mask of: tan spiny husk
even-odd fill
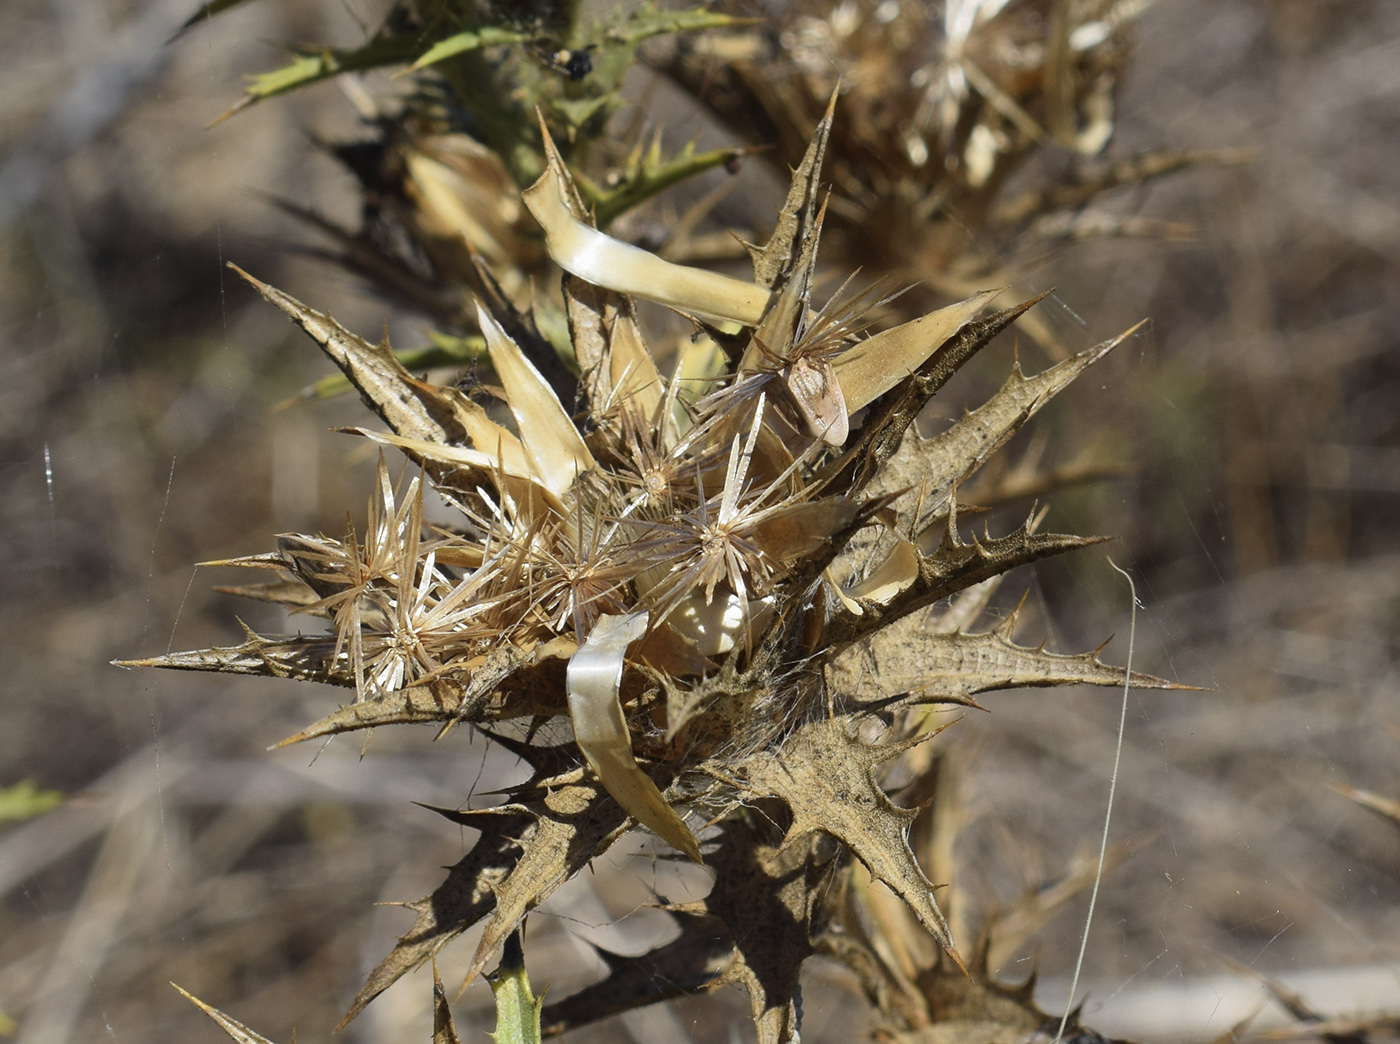
[[[753,252],[759,315],[740,327],[706,296],[707,331],[731,362],[699,400],[659,372],[625,295],[568,275],[563,289],[581,375],[578,412],[539,372],[553,349],[498,295],[479,317],[510,418],[448,388],[413,379],[390,352],[250,276],[249,281],[323,347],[390,430],[358,433],[404,452],[422,475],[396,490],[383,458],[364,536],[284,535],[275,553],[225,563],[276,571],[276,580],[238,590],[332,622],[325,636],[248,635],[240,646],[158,656],[141,665],[286,677],[342,685],[353,697],[285,743],[399,723],[474,724],[564,716],[584,687],[574,674],[619,619],[645,632],[618,647],[610,697],[625,718],[622,769],[602,770],[589,748],[496,737],[532,764],[535,774],[497,808],[441,811],[481,835],[435,893],[410,905],[417,920],[368,978],[345,1019],[468,927],[485,925],[467,979],[475,978],[530,911],[634,825],[629,810],[717,875],[708,898],[676,910],[683,935],[645,960],[671,963],[679,992],[730,982],[746,987],[761,1042],[798,1039],[798,971],[807,954],[842,948],[859,965],[846,902],[854,862],[896,895],[956,968],[963,965],[931,883],[908,843],[917,808],[895,802],[881,784],[890,765],[914,757],[945,724],[929,708],[975,704],[979,693],[1028,685],[1123,684],[1131,679],[1091,654],[1070,657],[1014,644],[1010,624],[981,634],[930,625],[928,608],[1017,566],[1094,543],[1094,539],[1038,532],[1035,517],[1003,537],[963,535],[955,490],[1037,410],[1122,339],[1115,338],[1027,379],[1018,368],[988,402],[928,440],[912,424],[935,391],[1034,301],[979,317],[991,291],[872,337],[811,301],[823,207],[818,178],[833,119],[829,108],[798,168],[772,240]],[[540,192],[581,221],[565,166],[550,149],[550,167],[526,197],[540,215]],[[425,529],[421,513],[425,482],[462,514],[457,527]],[[581,1002],[545,1017],[556,1031],[608,1012]],[[628,786],[665,795],[644,809]],[[681,815],[712,825],[695,840]],[[1134,674],[1131,682],[1157,688],[1168,683]],[[630,1003],[661,999],[643,988]]]

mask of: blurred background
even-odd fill
[[[265,750],[335,703],[290,682],[121,671],[108,661],[241,640],[237,619],[268,632],[297,628],[274,611],[211,590],[239,578],[191,563],[267,550],[282,531],[337,532],[363,516],[373,462],[331,427],[364,421],[353,397],[276,408],[329,369],[313,345],[224,267],[230,260],[372,339],[386,328],[396,348],[426,343],[429,325],[303,249],[318,242],[268,201],[272,194],[354,226],[357,186],[314,142],[357,135],[357,110],[335,84],[264,103],[206,130],[239,95],[243,75],[279,64],[281,41],[357,42],[383,11],[371,0],[261,0],[167,44],[192,0],[6,0],[0,7],[0,525],[9,566],[0,599],[0,788],[27,780],[66,799],[46,816],[0,825],[0,1034],[28,1043],[220,1041],[220,1032],[168,985],[171,980],[277,1041],[326,1041],[364,974],[410,919],[388,904],[428,893],[471,839],[412,801],[450,806],[521,777],[515,762],[462,729],[438,743],[403,729],[316,749]],[[1077,351],[1149,316],[1153,323],[1058,399],[1007,452],[1014,458],[1043,438],[1065,460],[1094,445],[1131,469],[1121,478],[1055,496],[1054,527],[1117,536],[1105,553],[1135,574],[1139,599],[1134,667],[1212,690],[1132,695],[1113,836],[1136,847],[1105,879],[1086,960],[1084,1021],[1104,1031],[1155,1040],[1212,1040],[1262,1005],[1257,1031],[1277,1016],[1251,972],[1281,978],[1328,1013],[1400,1006],[1400,832],[1328,785],[1400,794],[1400,178],[1400,6],[1383,0],[1160,0],[1142,16],[1110,150],[1251,148],[1253,164],[1186,172],[1113,198],[1109,211],[1192,226],[1190,236],[1077,243],[1043,258],[1028,278],[1057,292],[1040,308],[1061,343]],[[1119,710],[1111,691],[1043,690],[997,696],[955,730],[966,814],[960,887],[985,910],[1011,904],[1097,849]],[[589,943],[635,954],[668,930],[648,902],[694,885],[637,841],[555,895],[531,921],[525,949],[533,979],[557,998],[600,974]],[[1097,548],[1010,579],[1011,603],[1029,590],[1023,634],[1070,653],[1117,636],[1103,656],[1121,664],[1130,622],[1128,590]],[[743,994],[724,994],[603,1023],[596,1040],[750,1040]],[[339,1037],[356,1043],[429,1040],[427,971],[398,983]],[[1083,925],[1083,900],[1066,905],[1040,936],[1043,1006],[1062,1005]],[[806,1038],[847,1041],[862,1030],[858,1005],[839,1003],[841,976],[812,962]],[[490,994],[477,982],[456,1003],[463,1040],[485,1039]],[[939,405],[951,415],[1011,365],[1008,346]],[[778,193],[772,173],[751,163],[738,174],[758,211]],[[474,947],[470,935],[442,955],[448,985]],[[1050,361],[1025,340],[1018,351],[1028,372]]]

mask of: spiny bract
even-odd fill
[[[319,636],[249,636],[240,647],[167,655],[142,664],[325,681],[354,691],[354,700],[285,742],[398,723],[475,724],[571,716],[576,742],[553,746],[501,736],[535,771],[500,807],[443,812],[481,835],[434,894],[410,905],[418,919],[369,977],[346,1018],[474,923],[486,925],[468,976],[477,976],[530,910],[639,821],[714,872],[708,897],[675,910],[682,936],[643,961],[668,970],[631,990],[625,961],[604,984],[546,1009],[545,1025],[555,1032],[614,1010],[728,982],[746,987],[761,1041],[797,1040],[799,965],[818,949],[871,976],[881,962],[843,918],[861,881],[883,881],[960,968],[954,941],[907,836],[917,810],[900,806],[881,785],[899,758],[929,766],[924,742],[938,730],[936,704],[973,705],[981,692],[1029,685],[1124,684],[1125,674],[1090,655],[1066,656],[1014,645],[1009,629],[964,633],[1002,572],[1094,541],[1039,533],[1034,518],[1005,537],[964,538],[958,525],[956,490],[1047,401],[1119,342],[1113,339],[1028,378],[1017,368],[990,400],[930,439],[911,426],[926,402],[961,366],[1035,302],[984,315],[991,291],[871,336],[850,300],[814,305],[811,292],[823,212],[817,180],[832,116],[829,108],[798,170],[769,244],[752,248],[754,283],[671,265],[593,230],[558,153],[525,197],[565,275],[563,292],[579,374],[576,387],[553,387],[540,374],[553,349],[501,294],[483,304],[480,321],[509,420],[461,392],[410,377],[392,354],[267,285],[253,283],[323,346],[390,430],[360,434],[404,452],[422,474],[397,491],[383,460],[364,536],[283,536],[277,552],[227,563],[278,572],[279,578],[240,591],[331,620],[334,632]],[[693,317],[704,331],[666,378],[645,343],[629,295],[652,296]],[[461,513],[456,527],[424,527],[424,482]],[[891,1023],[912,1033],[929,1014]],[[693,365],[694,352],[709,352],[714,366]],[[931,608],[964,591],[951,610]]]

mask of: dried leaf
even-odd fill
[[[1339,783],[1329,782],[1328,787],[1350,799],[1359,805],[1381,816],[1396,826],[1400,826],[1400,801],[1382,796],[1370,791],[1355,788]]]
[[[929,400],[958,370],[1002,331],[1042,299],[1042,295],[1014,307],[997,312],[983,320],[971,320],[948,340],[911,375],[872,405],[871,412],[854,443],[837,459],[819,473],[818,485],[852,494],[865,488],[877,474],[885,476],[881,489],[895,490],[919,485],[925,475],[906,463],[901,455],[907,431]]]
[[[239,646],[181,652],[137,660],[113,661],[114,665],[122,667],[153,667],[178,670],[205,671],[293,679],[352,687],[354,683],[346,664],[332,661],[336,643],[333,636],[260,636],[245,626],[246,641]]]
[[[466,976],[467,984],[480,974],[496,950],[521,923],[526,914],[598,854],[606,850],[624,826],[625,814],[598,784],[583,780],[577,770],[571,777],[557,778],[529,799],[486,810],[445,813],[455,821],[483,830],[471,852],[450,870],[447,880],[429,896],[408,905],[419,915],[413,926],[370,974],[340,1025],[345,1026],[378,994],[433,955],[460,933],[486,918],[486,928]]]
[[[887,604],[863,603],[861,615],[845,611],[835,615],[828,625],[827,640],[833,647],[860,639],[905,616],[934,602],[1016,567],[1069,551],[1091,546],[1107,538],[1090,538],[1058,534],[1037,534],[1030,521],[1006,537],[976,539],[964,544],[956,531],[956,512],[951,512],[943,542],[934,553],[920,556],[919,578]]]
[[[329,316],[315,311],[295,299],[256,279],[234,265],[229,265],[266,299],[278,307],[315,340],[351,381],[366,403],[399,436],[431,442],[461,444],[466,435],[457,422],[451,393],[412,379],[387,344],[373,345],[350,332]]]
[[[320,596],[299,580],[285,579],[261,584],[237,585],[217,585],[212,588],[216,592],[284,606],[293,611],[314,605],[322,600]],[[319,612],[315,615],[325,615]]]
[[[898,537],[894,546],[878,566],[859,582],[851,586],[843,592],[847,599],[867,600],[879,604],[888,604],[896,595],[910,587],[919,576],[919,555],[917,547],[909,540]]]
[[[944,504],[951,491],[973,473],[1047,403],[1092,365],[1138,330],[1142,323],[1124,333],[1053,366],[1029,379],[1023,375],[1018,364],[1001,389],[984,404],[966,415],[947,430],[929,439],[919,441],[916,434],[905,437],[914,440],[915,467],[923,474],[938,477],[920,492],[929,510],[936,510]],[[873,492],[885,492],[886,480],[872,485]]]
[[[510,644],[494,647],[469,674],[464,671],[460,679],[440,679],[377,695],[342,707],[275,745],[282,747],[317,738],[393,724],[455,723],[463,721],[479,721],[500,715],[491,713],[495,701],[498,712],[505,706],[523,713],[529,712],[498,693],[503,684],[517,674],[529,676],[528,665],[554,673],[552,664],[536,663],[533,656]],[[520,678],[519,690],[529,690],[531,678]],[[347,676],[346,684],[354,684]]]
[[[512,804],[489,810],[456,812],[451,819],[482,831],[471,851],[449,870],[446,880],[427,897],[406,905],[418,915],[412,927],[399,939],[390,953],[371,971],[338,1028],[343,1028],[378,994],[440,951],[450,940],[486,916],[496,903],[496,889],[523,858],[526,837],[536,828],[535,814],[525,806]]]
[[[641,418],[650,424],[657,416],[666,393],[666,385],[643,341],[635,320],[630,315],[620,314],[612,326],[608,364],[614,392],[610,402],[636,410]],[[669,421],[674,425],[674,418],[660,417],[662,423]]]
[[[707,898],[684,908],[689,912],[716,915],[729,929],[735,943],[732,960],[714,984],[733,983],[747,989],[758,1044],[785,1044],[799,1040],[801,965],[812,950],[812,937],[820,931],[818,899],[833,867],[819,856],[815,837],[792,841],[794,831],[784,829],[793,818],[775,802],[767,801],[728,819],[719,846],[709,861],[717,877]]]
[[[964,300],[863,340],[834,359],[832,363],[849,411],[856,412],[913,374],[962,327],[973,319],[1002,291],[997,289],[981,291]]]
[[[872,745],[851,734],[847,721],[840,719],[822,719],[799,726],[779,751],[761,752],[746,760],[741,768],[743,786],[757,797],[780,797],[792,811],[793,821],[786,842],[793,846],[805,835],[818,830],[831,835],[849,847],[876,879],[882,881],[904,900],[926,929],[957,962],[957,951],[935,899],[933,889],[916,862],[908,843],[908,830],[918,811],[895,806],[878,784],[874,767],[902,752],[904,744]]]
[[[767,309],[770,295],[764,287],[706,270],[673,264],[647,251],[611,237],[580,221],[568,204],[569,183],[567,171],[553,161],[539,179],[522,193],[527,206],[544,229],[549,256],[565,271],[600,286],[665,304],[687,313],[753,326],[759,322]]]
[[[203,1011],[231,1038],[239,1044],[274,1044],[272,1042],[216,1009],[203,1002],[172,982],[171,985],[180,993]]]
[[[666,801],[653,780],[640,769],[633,754],[631,735],[621,706],[620,693],[627,647],[645,635],[649,616],[646,611],[620,616],[605,614],[598,618],[587,640],[570,659],[566,676],[569,712],[576,741],[595,776],[628,814],[697,863],[703,863],[696,839],[684,821]]]
[[[484,307],[478,306],[478,318],[495,369],[505,387],[507,400],[520,431],[522,440],[531,459],[532,471],[555,496],[564,496],[579,475],[595,466],[592,455],[549,385]]]
[[[536,472],[534,456],[527,454],[527,468],[522,472],[516,470],[520,463],[520,458],[512,454],[490,452],[360,428],[341,429],[346,433],[359,435],[378,443],[393,446],[442,476],[442,486],[453,486],[451,470],[460,469],[475,473],[476,481],[484,481],[495,486],[523,506],[537,500],[561,515],[565,514],[563,503],[555,492],[546,482],[546,477]],[[569,469],[570,483],[574,473]]]
[[[748,245],[754,268],[756,282],[772,290],[783,285],[797,262],[801,246],[810,234],[816,219],[821,169],[831,131],[837,95],[833,91],[826,112],[813,133],[802,161],[794,172],[788,194],[778,216],[775,228],[767,244],[762,247]]]
[[[613,327],[626,314],[630,305],[622,295],[566,274],[562,284],[571,340],[581,373],[584,396],[590,413],[599,417],[613,398],[614,382],[610,360]]]
[[[523,854],[495,891],[496,902],[465,978],[468,984],[482,971],[497,948],[520,925],[527,913],[597,856],[601,855],[626,828],[626,813],[599,784],[581,781],[552,785],[542,796],[524,804],[537,817],[534,826],[522,840]]]
[[[439,975],[435,961],[433,967],[434,1024],[433,1044],[460,1044],[460,1039],[456,1031],[448,1000]]]
[[[1124,669],[1104,664],[1094,652],[1077,655],[1058,654],[1015,644],[1011,637],[1015,624],[1014,617],[996,629],[980,633],[942,633],[931,629],[921,617],[908,617],[874,634],[867,649],[847,649],[833,664],[834,683],[843,691],[863,699],[875,699],[899,693],[909,693],[908,704],[950,698],[969,698],[984,692],[1015,688],[1073,685],[1080,684],[1121,687],[1126,679]],[[1137,688],[1174,689],[1190,688],[1135,671],[1130,683]]]
[[[680,921],[680,935],[669,943],[633,958],[598,950],[609,971],[604,979],[544,1008],[543,1035],[553,1036],[622,1011],[634,1009],[679,996],[696,993],[717,982],[731,962],[735,944],[720,918],[676,911],[672,914]]]

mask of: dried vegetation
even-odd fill
[[[268,577],[223,590],[259,601],[264,620],[241,641],[139,661],[149,665],[336,685],[343,702],[290,734],[287,744],[403,724],[431,724],[447,744],[474,730],[530,772],[495,798],[458,776],[408,794],[417,771],[373,773],[391,730],[377,731],[355,793],[435,802],[444,821],[475,832],[349,1004],[347,1032],[383,1037],[384,990],[471,931],[461,982],[486,973],[535,909],[576,909],[587,868],[638,846],[631,828],[649,828],[660,936],[625,957],[603,951],[604,977],[575,991],[553,988],[539,1017],[550,1034],[619,1014],[634,1036],[675,1033],[654,1002],[740,986],[759,1041],[797,1040],[806,959],[818,956],[828,982],[869,1001],[865,1030],[888,1042],[986,1042],[1054,1036],[1059,1021],[1036,1006],[1034,976],[1008,973],[1059,908],[1093,878],[1086,860],[1020,903],[987,901],[1008,862],[977,830],[972,793],[1027,771],[958,741],[982,694],[1026,686],[1169,684],[1028,640],[998,587],[1003,574],[1093,542],[1048,532],[1034,498],[1114,471],[1102,458],[1025,452],[1014,466],[985,466],[1037,412],[1129,335],[1071,352],[1062,328],[1033,309],[1040,296],[988,313],[997,286],[1034,286],[1044,251],[1070,237],[1183,234],[1178,221],[1113,211],[1112,191],[1235,151],[1106,154],[1137,4],[952,4],[936,19],[920,5],[883,2],[797,9],[750,24],[747,8],[589,18],[567,5],[395,5],[362,47],[304,49],[284,70],[255,78],[242,105],[350,70],[411,65],[413,90],[382,101],[351,85],[364,130],[328,148],[358,180],[359,220],[283,199],[283,210],[325,235],[330,255],[436,325],[429,347],[399,353],[252,276],[250,283],[317,343],[342,371],[301,396],[328,410],[352,387],[388,430],[352,428],[379,451],[367,523],[282,535],[275,550],[218,561]],[[231,872],[210,893],[235,910],[229,880],[285,873],[308,911],[330,899],[341,916],[281,928],[285,959],[332,1001],[339,967],[362,888],[399,859],[356,857],[325,885],[312,869],[370,831],[313,806],[301,823],[330,841],[283,859],[274,840],[278,806],[232,803],[198,829],[198,859]],[[197,761],[177,757],[152,779],[120,767],[103,787],[129,794],[116,817],[69,825],[55,852],[105,829],[107,839],[44,981],[31,981],[21,1032],[70,1035],[79,1016],[68,948],[104,955],[170,827],[146,793],[199,793]],[[636,126],[614,142],[623,72],[639,60],[671,87],[675,111],[705,111],[729,143],[671,150]],[[1010,327],[1051,361],[1011,375],[940,429],[925,409],[964,366],[990,374],[981,353]],[[746,211],[748,244],[717,237],[725,190],[769,165],[789,179],[768,218]],[[1014,705],[1020,748],[1081,757],[1050,705]],[[743,159],[733,180],[671,212],[658,193]],[[150,923],[187,924],[211,897],[187,893]],[[441,985],[435,992],[435,1040],[456,1039]],[[1289,1007],[1310,1033],[1338,1032],[1301,1001]],[[297,707],[245,712],[259,736]],[[1044,779],[1013,800],[1013,815],[1032,816]],[[235,1039],[264,1039],[208,1008]],[[201,733],[194,715],[155,742]],[[190,529],[193,553],[207,553],[210,527]],[[1012,829],[1023,860],[1039,828]],[[1049,828],[1075,838],[1091,833],[1071,818]],[[646,311],[642,299],[669,305],[681,320]],[[18,883],[45,857],[20,855]],[[1207,798],[1180,815],[1211,819]],[[1033,629],[1054,629],[1032,604]]]

